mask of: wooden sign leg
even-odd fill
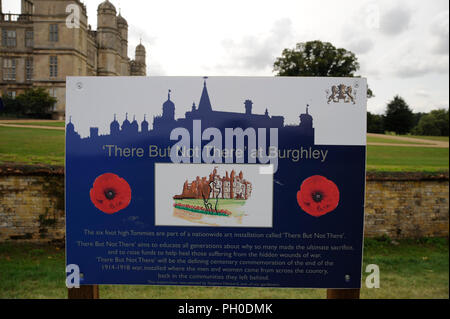
[[[357,289],[327,289],[327,299],[360,299],[360,290],[359,288]]]
[[[72,288],[68,289],[68,299],[99,299],[99,286],[97,285],[81,285],[80,288]]]

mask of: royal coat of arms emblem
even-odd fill
[[[343,84],[339,84],[341,85],[333,85],[331,88],[331,93],[330,90],[326,90],[327,98],[327,103],[330,104],[330,102],[339,103],[342,99],[345,103],[349,103],[356,104],[355,100],[356,92],[355,90],[354,92],[352,86],[347,86]]]

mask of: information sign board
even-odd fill
[[[361,78],[241,77],[70,77],[67,81],[66,136],[66,232],[67,264],[79,265],[82,284],[125,284],[278,287],[360,288],[363,236],[366,147],[366,80]]]

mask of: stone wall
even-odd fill
[[[21,167],[16,166],[11,167],[0,166],[0,242],[14,241],[52,242],[59,241],[63,241],[65,236],[64,187],[64,169],[60,168],[27,166]]]
[[[365,237],[377,237],[386,235],[392,238],[442,237],[448,237],[449,231],[449,178],[448,173],[434,175],[418,173],[373,173],[367,174],[365,216]]]
[[[449,173],[432,175],[417,173],[370,173],[367,175],[366,196],[365,237],[372,237],[387,236],[391,238],[443,237],[448,237],[449,231]],[[60,167],[28,166],[1,166],[0,171],[0,242],[13,241],[51,242],[64,240],[65,217],[64,210],[64,169]]]

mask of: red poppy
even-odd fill
[[[320,175],[315,175],[308,178],[303,181],[299,191],[297,193],[297,200],[299,205],[304,211],[313,216],[318,217],[333,211],[338,205],[339,201],[339,190],[334,182]]]
[[[103,212],[109,214],[115,213],[127,207],[131,200],[131,189],[126,180],[113,173],[106,173],[97,177],[90,191],[90,196],[91,200],[96,207]]]

